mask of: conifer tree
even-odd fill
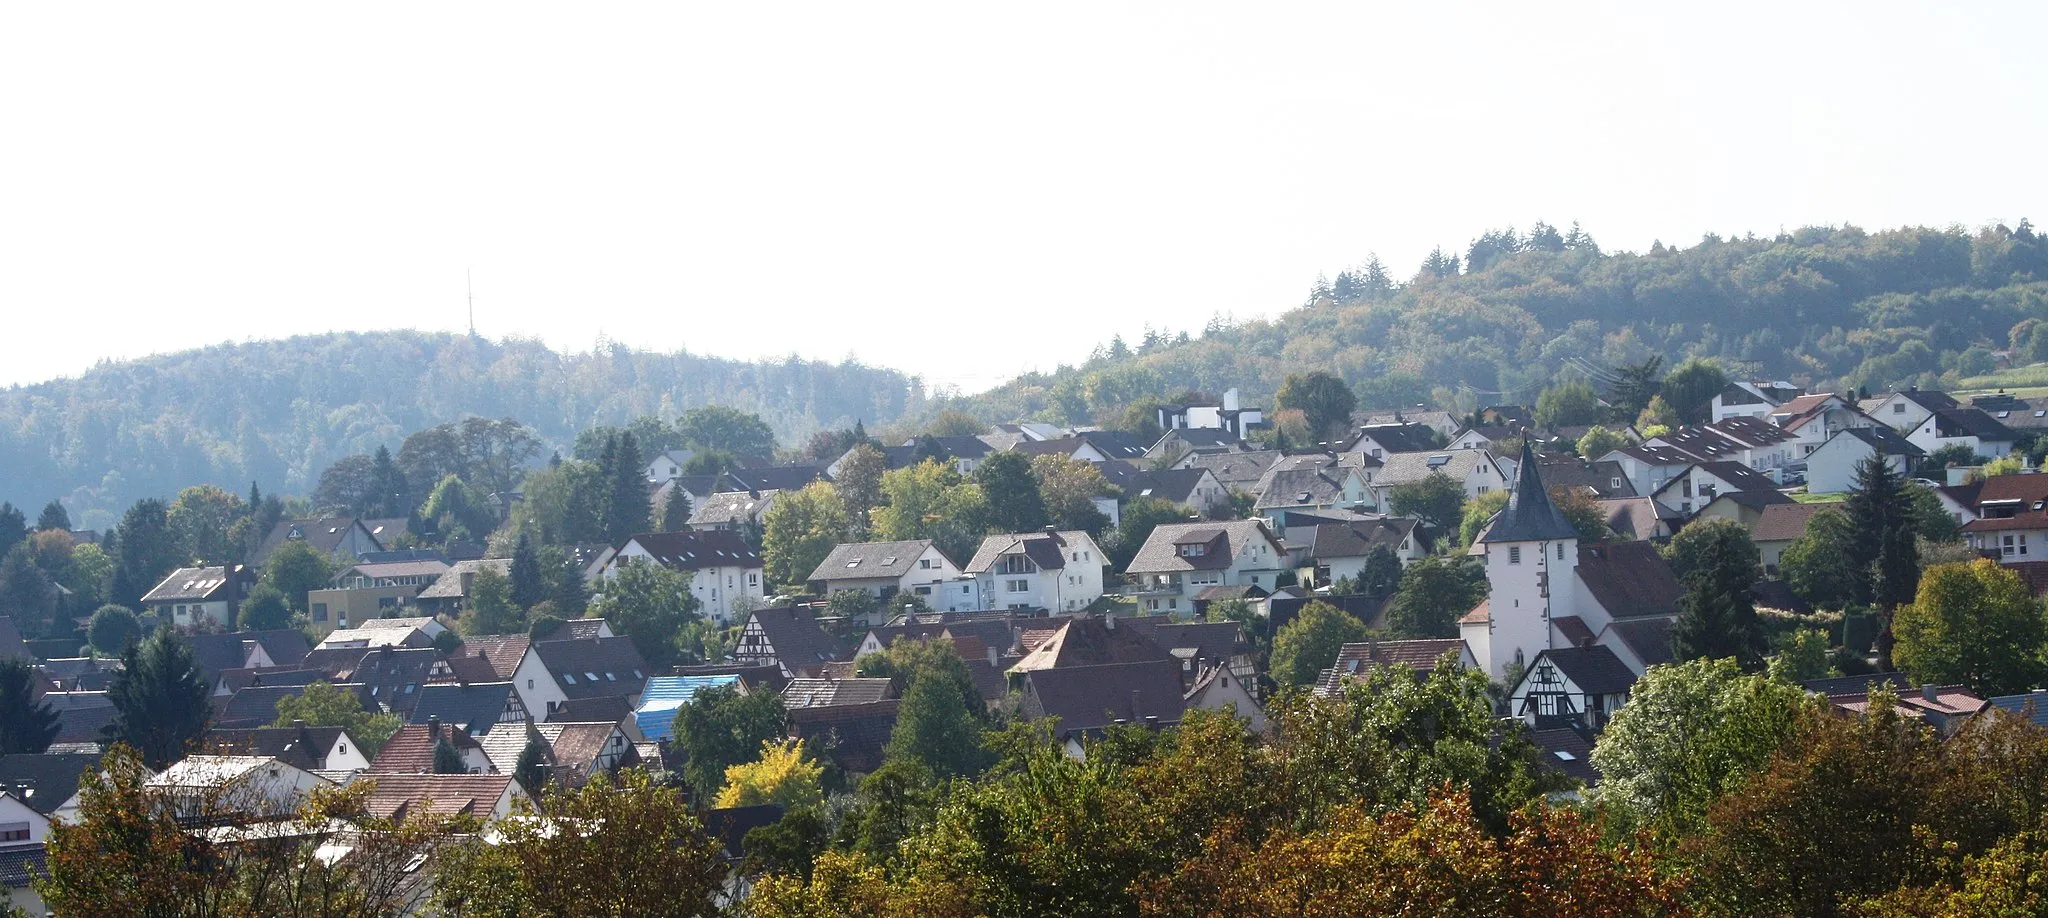
[[[116,677],[106,694],[114,709],[112,722],[107,730],[111,738],[134,747],[148,766],[158,770],[183,757],[191,744],[204,733],[211,715],[210,688],[202,674],[190,643],[166,626],[138,645],[131,645],[123,655],[124,671]]]

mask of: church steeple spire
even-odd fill
[[[1578,538],[1577,528],[1553,504],[1541,480],[1531,446],[1524,440],[1515,483],[1506,506],[1497,516],[1481,542],[1551,541]]]

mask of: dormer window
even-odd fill
[[[1202,544],[1184,544],[1177,547],[1179,556],[1185,558],[1197,558],[1205,556],[1207,546]]]

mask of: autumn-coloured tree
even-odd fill
[[[817,805],[822,799],[821,779],[822,767],[808,758],[800,741],[790,740],[782,742],[763,741],[760,758],[752,762],[730,766],[725,771],[725,785],[717,796],[716,804],[720,809],[773,803],[788,808]]]

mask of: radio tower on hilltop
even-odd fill
[[[477,335],[474,320],[474,307],[473,278],[471,269],[465,268],[467,294],[468,316],[468,329],[470,337],[475,338]]]

